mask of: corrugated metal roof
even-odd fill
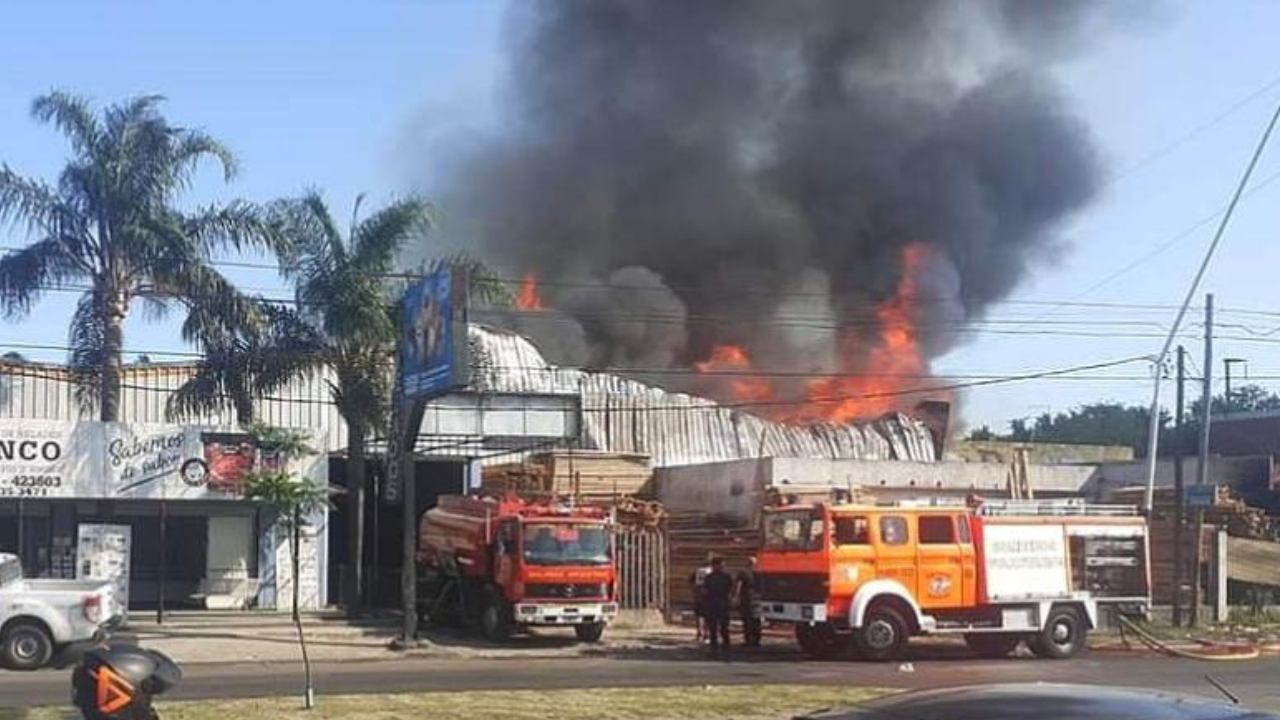
[[[800,426],[777,423],[688,394],[672,392],[613,374],[552,366],[529,340],[513,332],[473,324],[468,331],[472,360],[472,390],[478,392],[579,396],[583,410],[583,448],[647,454],[655,466],[673,466],[760,456],[843,459],[893,459],[934,461],[932,434],[922,423],[904,416],[890,416],[865,424]],[[0,362],[0,418],[76,419],[81,417],[66,368],[56,364]],[[281,426],[314,428],[326,451],[345,450],[346,426],[330,399],[327,373],[319,373],[301,378],[259,404],[258,414],[263,421]],[[125,365],[121,418],[127,422],[166,423],[164,410],[169,394],[189,377],[193,368],[187,364]],[[192,420],[199,425],[233,425],[234,417],[230,407]]]
[[[924,424],[903,415],[892,415],[869,423],[794,425],[772,422],[700,397],[668,391],[613,374],[555,367],[546,361],[531,341],[515,333],[475,324],[470,329],[473,389],[482,392],[556,394],[578,394],[582,399],[584,433],[582,444],[589,449],[648,454],[656,467],[712,462],[759,456],[846,459],[897,459],[927,462],[936,459],[932,435]]]

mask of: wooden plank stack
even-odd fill
[[[747,566],[748,558],[758,552],[762,544],[762,534],[757,526],[744,524],[740,521],[701,513],[674,513],[667,517],[668,582],[669,615],[693,609],[693,596],[691,579],[697,569],[707,564],[710,554],[723,558],[729,573],[735,573]]]
[[[615,501],[636,495],[647,489],[652,477],[648,456],[640,454],[576,450],[557,450],[533,455],[523,462],[486,467],[483,473],[482,488],[492,491],[514,491],[576,497],[585,502]]]
[[[1264,510],[1250,506],[1234,496],[1228,487],[1218,485],[1213,505],[1203,509],[1206,526],[1225,528],[1230,536],[1255,539],[1274,540],[1280,537],[1280,519],[1269,517]],[[1173,488],[1157,488],[1153,495],[1153,509],[1156,518],[1173,518],[1176,506],[1176,496]],[[1145,487],[1137,486],[1117,489],[1111,493],[1112,502],[1142,506],[1145,502]],[[1192,508],[1187,508],[1186,517],[1192,516]]]

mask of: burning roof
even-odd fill
[[[588,449],[648,454],[657,467],[721,461],[762,456],[843,459],[889,459],[932,461],[937,457],[932,433],[923,422],[895,413],[863,423],[814,423],[802,425],[776,422],[694,395],[670,391],[614,374],[553,366],[529,340],[518,333],[472,324],[468,329],[472,358],[472,390],[505,393],[580,395],[583,411],[583,446]]]

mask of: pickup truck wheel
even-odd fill
[[[509,639],[512,631],[512,624],[510,620],[510,614],[506,601],[495,593],[487,593],[481,611],[481,629],[486,639],[493,642],[503,642]]]
[[[1048,659],[1065,659],[1075,656],[1085,648],[1087,641],[1087,626],[1081,615],[1075,608],[1052,608],[1042,631],[1033,637],[1029,645],[1035,655]]]
[[[848,643],[848,636],[839,634],[826,622],[816,624],[796,624],[795,629],[795,635],[798,643],[804,652],[811,658],[822,660],[834,659],[843,653]]]
[[[587,623],[575,625],[574,629],[577,639],[582,642],[589,643],[594,643],[599,642],[606,628],[606,623]]]
[[[1004,658],[1011,654],[1023,640],[1023,636],[1019,634],[999,633],[969,633],[964,636],[965,643],[977,656],[984,658]]]
[[[886,661],[894,659],[900,654],[908,639],[908,624],[896,610],[888,606],[882,605],[873,607],[866,613],[861,627],[856,630],[854,636],[858,651],[861,657],[874,661]]]
[[[9,627],[0,641],[0,652],[7,667],[16,670],[35,670],[47,664],[53,656],[54,646],[52,639],[44,628],[37,624],[28,622],[16,622]]]

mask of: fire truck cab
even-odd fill
[[[908,502],[891,505],[797,505],[766,509],[763,516],[764,544],[757,567],[756,610],[764,621],[793,624],[798,642],[813,657],[831,657],[851,646],[865,659],[886,660],[896,657],[912,634],[960,633],[973,650],[986,657],[1006,656],[1024,641],[1039,657],[1064,658],[1080,653],[1103,611],[1147,613],[1150,586],[1146,522],[1131,507],[1090,505],[1073,501],[1009,501],[946,505],[935,502]]]

